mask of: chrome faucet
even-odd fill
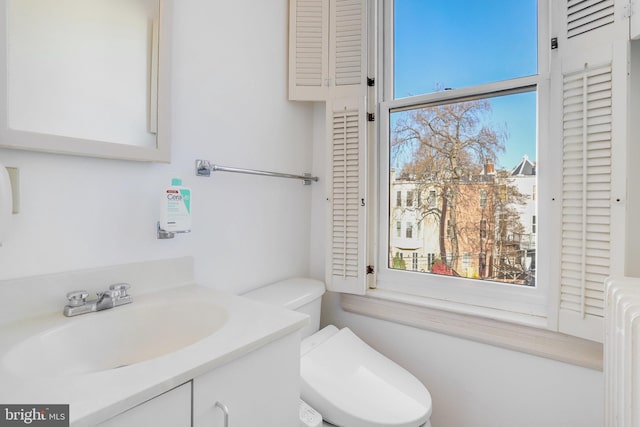
[[[64,307],[63,314],[68,317],[74,316],[87,313],[105,310],[132,302],[132,297],[127,292],[131,286],[126,283],[117,283],[109,286],[109,290],[97,293],[97,299],[87,302],[88,292],[84,290],[74,291],[67,293],[68,304]]]

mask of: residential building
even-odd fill
[[[535,167],[526,157],[510,171],[500,171],[496,173],[494,165],[489,162],[475,175],[464,177],[456,187],[458,194],[455,207],[446,206],[441,184],[432,179],[406,174],[398,175],[394,169],[390,175],[390,230],[389,267],[431,273],[434,263],[443,263],[447,266],[444,273],[465,277],[503,281],[511,283],[533,285],[535,280],[535,188]]]

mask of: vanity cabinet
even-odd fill
[[[211,420],[207,427],[224,424],[219,409],[224,405],[229,411],[229,425],[235,427],[297,427],[298,419],[300,330],[309,322],[307,315],[194,284],[192,259],[181,258],[174,260],[163,260],[0,281],[0,360],[0,403],[65,401],[70,405],[69,425],[73,427],[101,426],[106,427],[198,427]],[[61,313],[60,297],[80,283],[97,283],[89,291],[94,292],[114,278],[119,281],[135,283],[135,302],[112,310],[68,318]],[[100,334],[100,340],[86,344],[81,352],[74,352],[71,343],[90,330],[109,330],[109,334]],[[22,298],[33,293],[40,298]]]
[[[191,427],[191,381],[164,393],[127,411],[99,424],[100,427],[138,427],[143,426],[166,427]]]
[[[298,400],[300,392],[299,365],[300,333],[296,332],[274,341],[238,358],[231,360],[211,371],[201,375],[188,382],[109,419],[98,426],[103,427],[138,427],[143,426],[166,427],[247,427],[265,426],[294,427],[299,426],[298,407]]]
[[[299,357],[300,333],[294,333],[251,352],[193,380],[193,427],[247,427],[266,426],[295,427],[299,426],[298,411],[298,399],[300,391],[299,376]]]

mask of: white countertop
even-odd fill
[[[70,421],[72,426],[77,427],[94,425],[122,412],[264,345],[297,331],[307,323],[308,319],[306,315],[195,285],[186,285],[137,296],[132,292],[134,300],[133,304],[107,310],[115,315],[117,311],[126,307],[130,309],[147,304],[169,304],[182,298],[210,299],[227,310],[228,317],[223,326],[211,335],[178,351],[143,362],[115,369],[78,375],[24,377],[8,370],[4,362],[6,353],[21,340],[38,331],[70,320],[62,315],[62,306],[57,312],[19,320],[0,326],[0,403],[5,404],[70,404]],[[77,316],[99,316],[107,311]],[[78,346],[82,345],[82,337],[78,338]]]

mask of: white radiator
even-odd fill
[[[605,284],[605,334],[604,357],[605,398],[605,427],[640,427],[640,279],[634,278],[621,278],[619,279],[606,279]]]

